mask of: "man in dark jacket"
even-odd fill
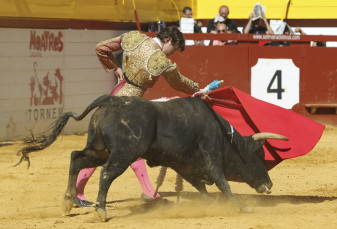
[[[232,31],[234,33],[240,33],[240,32],[237,28],[237,26],[234,20],[228,18],[229,13],[229,9],[228,6],[224,5],[219,7],[219,16],[223,17],[225,20],[225,22],[224,22],[226,25],[228,30]],[[214,21],[215,17],[214,19],[210,20],[207,26],[207,33],[210,33],[211,31],[215,31],[216,29]]]
[[[193,15],[191,7],[184,7],[183,10],[183,14],[182,18],[193,18]],[[194,33],[200,33],[201,31],[201,29],[196,22],[195,20],[194,27]],[[179,27],[180,29],[180,20],[176,21],[173,25]]]

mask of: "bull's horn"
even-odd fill
[[[264,133],[259,133],[255,134],[252,136],[253,140],[258,141],[256,140],[271,139],[287,140],[289,139],[283,136],[278,134],[272,133],[262,132]]]

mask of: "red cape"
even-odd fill
[[[274,140],[267,140],[264,146],[266,165],[269,170],[285,159],[293,158],[307,154],[318,142],[324,130],[325,126],[289,110],[283,108],[257,99],[233,87],[224,87],[208,94],[213,100],[207,102],[238,131],[244,136],[246,136],[261,132],[270,132],[282,135],[288,138],[290,141]]]

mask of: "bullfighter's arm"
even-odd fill
[[[174,66],[171,66],[165,70],[162,74],[166,80],[175,90],[186,93],[186,94],[190,94],[190,95],[198,91],[199,91],[199,84],[188,78],[182,75],[178,70],[176,66],[176,64],[172,65]]]
[[[162,75],[169,84],[176,90],[190,95],[198,91],[199,91],[199,85],[195,82],[180,74],[175,63],[174,65],[171,60],[167,58],[165,54],[161,50],[157,49],[152,53],[148,59],[146,66],[148,71],[151,75],[156,76]]]
[[[125,34],[122,34],[121,36],[103,41],[96,45],[96,53],[104,69],[108,72],[112,71],[112,70],[116,71],[119,66],[114,55],[114,51],[115,52],[122,49],[121,44],[121,42]]]

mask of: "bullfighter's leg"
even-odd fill
[[[84,207],[88,207],[93,206],[94,203],[87,201],[84,195],[84,190],[87,183],[90,178],[95,171],[96,169],[96,167],[92,168],[86,168],[81,170],[78,176],[76,183],[76,192],[75,203],[79,206]]]
[[[219,170],[213,170],[210,174],[211,179],[213,179],[216,185],[219,189],[226,197],[228,199],[238,206],[239,206],[241,212],[252,212],[252,209],[243,203],[236,199],[232,193],[231,189],[221,169],[217,169]]]
[[[130,165],[134,172],[137,177],[142,189],[143,193],[143,195],[142,196],[145,201],[153,200],[154,199],[160,198],[160,195],[157,193],[155,198],[154,197],[155,191],[149,179],[144,160],[142,158],[138,158],[137,160]]]
[[[134,172],[137,177],[142,189],[143,194],[142,197],[145,201],[149,201],[154,199],[160,198],[160,195],[157,193],[155,198],[154,197],[155,191],[149,179],[144,160],[142,158],[138,158],[135,162],[130,165]],[[77,205],[84,207],[89,207],[93,205],[93,203],[89,201],[87,201],[84,195],[84,189],[89,179],[96,169],[97,168],[86,168],[81,170],[78,176],[76,184],[76,197],[75,201]]]
[[[76,193],[76,183],[77,177],[81,169],[86,168],[90,168],[99,166],[105,163],[106,161],[105,159],[95,157],[96,153],[96,152],[87,148],[82,151],[73,151],[71,155],[71,159],[69,173],[68,184],[67,189],[65,193],[63,201],[61,205],[62,207],[62,215],[66,215],[70,214],[70,212],[74,203],[74,201]]]

